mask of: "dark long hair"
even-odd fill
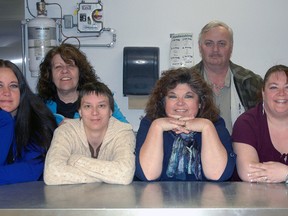
[[[79,77],[78,90],[80,90],[85,83],[89,82],[93,82],[99,80],[99,78],[96,74],[94,69],[87,59],[86,55],[73,45],[69,44],[62,44],[59,46],[55,47],[48,51],[48,52],[43,60],[40,65],[40,74],[39,79],[37,85],[37,90],[39,95],[44,101],[51,100],[55,100],[57,93],[57,89],[53,81],[52,76],[52,60],[55,55],[59,54],[66,64],[70,64],[72,60],[79,69]]]
[[[213,99],[213,94],[212,90],[201,76],[197,71],[190,68],[179,68],[177,69],[171,69],[163,72],[160,78],[157,82],[150,96],[145,109],[146,114],[149,119],[153,120],[158,118],[167,116],[165,112],[165,96],[167,96],[168,91],[173,89],[179,84],[188,84],[193,91],[198,95],[201,107],[197,115],[197,117],[205,118],[211,120],[212,122],[216,121],[219,117],[219,110],[216,106]]]
[[[33,93],[28,85],[26,80],[19,68],[13,63],[7,60],[0,59],[0,68],[10,68],[13,72],[18,80],[20,93],[20,101],[15,118],[15,137],[17,148],[17,156],[21,157],[21,152],[26,147],[29,142],[33,141],[37,145],[41,147],[47,152],[50,145],[52,139],[53,133],[57,125],[55,118],[51,112],[44,103],[38,96]],[[7,161],[12,160],[8,158]],[[43,154],[43,159],[45,156]]]

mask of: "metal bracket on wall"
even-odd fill
[[[114,47],[115,43],[116,43],[116,39],[117,35],[116,34],[116,30],[112,28],[103,28],[101,32],[101,33],[105,32],[105,31],[110,33],[112,38],[110,43],[96,44],[85,44],[81,43],[81,47],[106,47],[110,48]],[[62,43],[63,43],[69,39],[69,37],[65,39]]]

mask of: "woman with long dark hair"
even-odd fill
[[[0,184],[8,184],[31,181],[41,180],[42,178],[46,153],[50,145],[54,131],[57,126],[55,119],[52,113],[41,99],[31,91],[22,73],[16,65],[9,61],[0,59],[0,135],[1,139],[0,144]]]

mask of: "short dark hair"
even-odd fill
[[[89,94],[94,93],[97,95],[101,95],[106,96],[108,97],[110,109],[114,112],[114,101],[113,94],[109,88],[108,87],[108,86],[103,83],[98,81],[99,82],[92,82],[84,84],[80,91],[79,92],[79,96],[77,102],[77,109],[79,109],[81,105],[81,101],[83,97],[84,96]]]

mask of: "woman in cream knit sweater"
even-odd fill
[[[44,173],[44,180],[46,184],[51,185],[103,182],[114,184],[122,184],[126,185],[132,182],[135,169],[135,157],[134,153],[135,143],[135,138],[131,124],[121,122],[113,117],[114,104],[113,95],[107,86],[102,83],[99,82],[86,84],[80,92],[78,102],[80,119],[65,120],[65,123],[59,126],[55,131],[51,145],[46,158]]]

